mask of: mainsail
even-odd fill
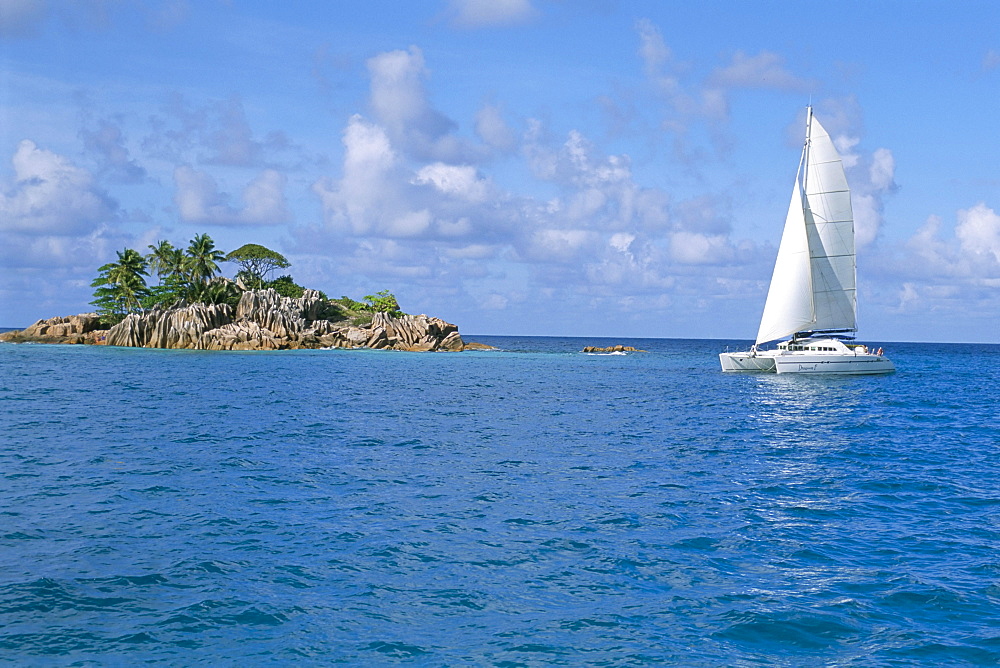
[[[850,194],[841,160],[829,135],[813,115],[811,107],[807,111],[806,140],[756,341],[758,344],[789,336],[801,331],[856,331],[856,273],[854,231]]]

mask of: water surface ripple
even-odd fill
[[[832,378],[721,374],[717,369],[718,341],[622,340],[649,353],[598,357],[575,352],[593,340],[480,337],[506,352],[423,354],[352,351],[215,353],[62,346],[0,345],[0,655],[14,664],[230,664],[606,665],[997,665],[1000,661],[1000,346],[896,344],[889,350],[900,371],[885,377]]]

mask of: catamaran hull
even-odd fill
[[[775,357],[775,369],[777,373],[860,375],[893,373],[895,368],[891,361],[882,356],[862,354],[852,355],[812,355],[788,354]]]
[[[770,372],[772,373],[776,371],[774,357],[765,355],[755,354],[745,352],[743,353],[720,353],[719,357],[723,372]]]
[[[728,352],[719,355],[723,372],[754,372],[777,373],[859,375],[892,373],[896,370],[891,361],[879,355],[865,354],[838,354],[834,353],[814,354],[802,351],[784,352],[763,351],[758,353],[740,352],[736,353]]]

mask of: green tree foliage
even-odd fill
[[[384,312],[394,317],[400,317],[405,314],[400,309],[395,296],[387,290],[382,290],[373,295],[368,295],[364,297],[365,302],[360,302],[344,295],[339,299],[332,302],[340,307],[348,311],[369,313],[378,312]]]
[[[289,274],[270,281],[263,280],[273,269],[291,266],[282,255],[257,244],[247,244],[227,255],[216,248],[213,240],[206,234],[197,234],[183,251],[164,240],[148,246],[149,252],[145,257],[131,248],[118,253],[118,261],[99,267],[100,274],[91,285],[96,288],[93,302],[108,325],[120,322],[128,313],[157,306],[170,307],[182,302],[237,305],[243,291],[232,281],[219,275],[219,263],[226,260],[240,263],[242,269],[236,276],[244,278],[246,284],[264,288],[272,287],[282,296],[300,298],[304,292],[303,286],[296,284]],[[344,308],[328,302],[321,317],[339,318],[344,315]],[[155,272],[159,283],[149,289],[142,277],[149,275],[148,270]],[[395,298],[385,290],[370,299],[390,297],[395,305]],[[373,304],[362,304],[362,310],[374,311]],[[326,295],[320,292],[322,299],[327,300]]]
[[[398,317],[403,315],[396,298],[392,293],[387,290],[382,290],[373,295],[365,295],[364,300],[369,303],[367,310],[375,312],[384,312],[394,317]]]
[[[162,283],[164,278],[181,273],[184,257],[183,251],[174,247],[169,241],[163,240],[148,246],[151,252],[146,255],[149,268],[157,275],[158,281]]]
[[[295,283],[290,275],[284,275],[264,284],[263,287],[273,289],[280,295],[284,297],[296,298],[302,298],[305,288]]]
[[[339,299],[333,301],[337,304],[348,311],[368,311],[369,305],[354,300],[347,296],[343,296]]]
[[[186,291],[187,301],[208,304],[219,304],[226,303],[235,308],[239,302],[242,292],[233,281],[223,277],[215,277],[206,282],[193,284]]]
[[[270,272],[276,269],[288,268],[290,264],[284,256],[277,252],[257,244],[246,244],[224,256],[226,261],[238,263],[242,270],[237,274],[237,278],[243,278],[246,286],[260,288],[264,286],[265,279]]]
[[[127,314],[141,309],[143,300],[149,293],[143,276],[148,276],[146,259],[134,249],[125,249],[117,252],[118,261],[106,264],[100,267],[98,276],[90,285],[96,288],[92,304],[98,307],[98,313],[107,324],[119,323]]]
[[[186,251],[183,265],[183,269],[189,284],[206,283],[221,271],[217,263],[225,260],[225,253],[215,248],[214,242],[208,234],[195,235]]]
[[[219,271],[218,263],[224,260],[225,254],[216,248],[210,236],[206,234],[198,234],[190,241],[188,248],[183,250],[175,247],[168,241],[161,241],[147,247],[152,251],[146,256],[151,269],[156,272],[160,282],[150,290],[143,300],[143,307],[150,308],[156,305],[169,307],[182,301],[210,303],[232,302],[235,285],[223,288],[213,284]]]

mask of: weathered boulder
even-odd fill
[[[407,315],[395,318],[386,313],[374,313],[371,328],[375,331],[384,331],[384,338],[379,334],[375,340],[385,344],[380,347],[389,347],[396,350],[413,351],[431,351],[435,350],[460,351],[464,349],[464,345],[459,335],[457,326],[440,319],[423,315]]]
[[[363,347],[367,342],[370,336],[368,330],[358,327],[351,326],[341,330],[341,334],[348,344],[348,347]]]
[[[464,351],[465,345],[457,330],[448,334],[442,339],[438,345],[439,350],[452,351]]]
[[[481,343],[477,342],[464,342],[463,346],[463,350],[477,350],[481,351],[492,350],[497,350],[496,347]]]
[[[40,320],[23,330],[7,332],[0,334],[0,341],[19,342],[69,343],[95,343],[95,338],[88,335],[98,330],[100,326],[99,316],[95,313],[85,313],[76,315],[63,317],[56,317]]]

